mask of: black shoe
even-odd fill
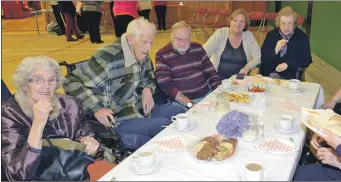
[[[94,43],[99,44],[104,43],[105,42],[101,40]]]
[[[59,33],[56,33],[57,36],[65,35],[65,33],[57,32]]]
[[[79,36],[81,37],[77,37],[77,39],[83,39],[84,37],[84,35]]]
[[[162,28],[162,30],[168,30],[166,28]]]
[[[70,38],[72,39],[67,39],[67,41],[77,41],[79,39]]]
[[[161,28],[157,28],[157,30],[161,30]]]

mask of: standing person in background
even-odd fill
[[[116,21],[113,10],[114,5],[114,1],[111,1],[110,4],[110,11],[114,26],[114,30],[116,27]]]
[[[128,24],[133,20],[137,18],[138,17],[137,8],[137,1],[115,1],[114,4],[113,11],[115,16],[116,22],[115,30],[115,34],[117,38],[121,37],[122,34],[126,32]]]
[[[76,40],[81,39],[85,36],[81,34],[78,27],[76,17],[76,9],[72,1],[60,1],[58,2],[59,10],[64,15],[65,19],[66,33],[66,37],[67,41],[78,41]],[[77,39],[74,39],[72,36],[71,30],[75,35],[76,35]]]
[[[154,1],[153,3],[155,8],[156,16],[157,16],[158,26],[157,30],[166,30],[166,21],[165,21],[167,6],[167,1]]]
[[[83,1],[77,3],[77,9],[76,7],[77,14],[81,15],[83,19],[86,19],[90,38],[91,43],[95,43],[99,44],[105,42],[101,40],[100,31],[101,10],[101,1]],[[81,10],[83,8],[83,15]]]
[[[62,17],[61,17],[62,15],[59,10],[58,5],[58,1],[50,1],[51,7],[52,5],[53,13],[54,15],[58,25],[60,29],[60,32],[56,34],[59,36],[62,35],[65,35],[65,25],[64,25]]]
[[[151,2],[152,1],[140,1],[138,2],[140,9],[138,11],[139,16],[141,16],[148,20],[150,20],[149,17],[150,11],[152,7]]]

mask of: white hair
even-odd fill
[[[56,89],[60,88],[62,85],[62,79],[61,70],[58,62],[51,58],[43,55],[39,56],[33,57],[27,57],[23,59],[21,63],[17,66],[15,74],[12,76],[12,80],[16,87],[18,93],[19,92],[24,92],[24,89],[26,86],[33,73],[36,69],[37,65],[39,65],[50,71],[53,71],[56,75],[58,83],[58,85]]]
[[[190,35],[192,33],[192,29],[191,26],[184,21],[178,21],[180,22],[176,22],[171,28],[171,34],[170,32],[171,39],[172,39],[174,35],[174,31],[179,30],[177,29],[183,28],[183,27],[188,29],[190,31]]]
[[[129,23],[127,29],[126,34],[129,35],[134,35],[136,39],[137,38],[139,37],[144,33],[151,33],[155,34],[155,28],[156,30],[155,24],[150,22],[146,19],[144,17],[140,17],[136,19],[135,19]]]

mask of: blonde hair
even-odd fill
[[[176,22],[171,28],[171,39],[172,39],[174,35],[173,35],[175,30],[177,30],[184,27],[188,29],[190,32],[191,33],[192,33],[192,29],[191,26],[184,21],[178,21],[180,22]]]
[[[238,15],[244,15],[245,19],[245,24],[246,22],[245,29],[244,27],[243,31],[247,31],[247,30],[250,25],[250,20],[248,14],[244,9],[240,8],[239,8],[234,11],[232,13],[229,18],[227,23],[227,27],[230,27],[230,22]]]
[[[278,29],[280,22],[280,18],[283,16],[287,17],[292,16],[293,16],[294,20],[295,27],[297,27],[297,23],[298,15],[295,11],[294,13],[293,9],[289,6],[287,6],[283,8],[277,13],[275,24],[275,25]]]

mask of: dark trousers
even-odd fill
[[[110,6],[110,11],[112,19],[114,24],[114,28],[116,28],[116,19],[114,15],[113,9],[114,5],[114,1],[111,1]]]
[[[66,29],[66,36],[67,40],[68,40],[72,39],[72,35],[71,31],[75,34],[78,39],[81,35],[78,28],[76,17],[71,15],[70,13],[63,13],[64,17],[65,17]]]
[[[127,29],[128,24],[133,20],[134,20],[134,17],[129,15],[119,15],[115,17],[116,19],[116,25],[118,26],[115,26],[115,34],[117,38],[121,37],[123,33],[125,33]]]
[[[163,6],[165,5],[161,6],[155,6],[155,10],[157,18],[158,24],[158,29],[162,29],[161,28],[165,30],[166,28],[166,23],[165,19],[166,15],[167,6]]]
[[[60,33],[63,34],[65,34],[65,26],[63,22],[63,20],[61,16],[62,16],[59,10],[58,5],[52,5],[53,12],[58,25],[61,31]],[[63,18],[65,19],[64,16]]]
[[[80,31],[84,33],[84,32],[88,31],[88,26],[86,25],[88,25],[87,21],[88,21],[85,17],[78,14],[76,14],[76,18],[78,27]],[[81,13],[83,16],[84,12],[81,8]]]
[[[84,17],[87,21],[88,29],[90,37],[90,40],[92,43],[101,41],[100,30],[100,24],[101,16],[101,12],[89,11],[84,11],[83,15]]]
[[[334,109],[334,112],[340,115],[341,115],[341,103],[339,103],[337,104],[336,105]]]
[[[148,20],[149,20],[150,9],[146,9],[144,10],[138,11],[139,16],[143,17]]]

